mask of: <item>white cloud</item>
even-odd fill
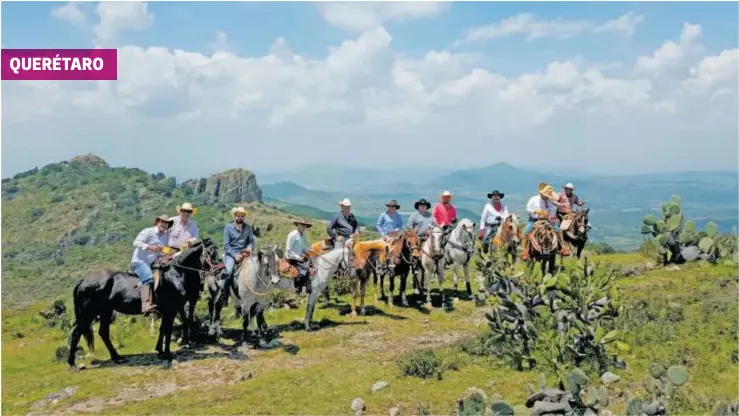
[[[627,36],[632,36],[638,24],[643,23],[645,17],[631,13],[627,13],[615,19],[599,24],[586,20],[569,20],[561,18],[549,20],[541,20],[529,13],[523,13],[505,19],[499,22],[470,29],[464,38],[455,43],[459,44],[469,42],[483,42],[491,39],[515,36],[524,36],[527,41],[532,41],[540,38],[549,37],[564,39],[573,37],[587,32],[600,33],[607,32],[620,33]]]
[[[78,2],[70,2],[60,6],[52,8],[51,13],[54,18],[67,21],[71,23],[76,26],[84,26],[86,22],[86,17],[84,12],[80,8]]]
[[[373,29],[388,21],[401,21],[405,20],[435,18],[450,9],[451,4],[447,2],[328,2],[319,4],[319,8],[324,18],[329,24],[353,31],[359,32]]]
[[[392,36],[380,25],[332,47],[324,58],[306,57],[292,50],[283,38],[276,39],[265,56],[246,57],[222,50],[209,55],[177,49],[128,45],[119,48],[119,80],[115,82],[66,83],[62,82],[3,84],[3,165],[10,170],[28,168],[27,163],[46,163],[84,152],[100,153],[112,163],[187,176],[201,175],[235,166],[259,170],[323,162],[363,166],[406,163],[466,167],[501,161],[523,165],[538,163],[549,166],[577,155],[579,169],[620,171],[689,168],[735,168],[737,148],[737,51],[733,49],[714,56],[702,55],[701,26],[685,25],[676,52],[663,46],[650,56],[615,65],[609,70],[584,58],[562,59],[530,72],[507,76],[493,71],[476,55],[434,50],[413,57],[393,49]],[[149,150],[153,141],[173,144],[166,156]],[[676,78],[668,83],[654,71],[668,64]],[[26,149],[40,149],[29,158]]]
[[[118,35],[121,31],[130,30],[144,30],[152,27],[154,21],[154,17],[148,10],[148,5],[146,2],[134,1],[129,2],[99,2],[97,9],[97,13],[99,21],[93,28],[96,38],[96,46],[110,46],[116,44]]]

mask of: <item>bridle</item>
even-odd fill
[[[443,231],[440,227],[435,227],[430,229],[428,233],[428,237],[424,245],[421,249],[421,252],[431,258],[438,261],[440,259],[444,256],[443,247],[441,247],[441,239],[443,235]],[[437,254],[434,248],[436,244],[438,238],[440,248]],[[428,245],[428,249],[423,248]],[[431,252],[427,251],[431,249]]]
[[[536,251],[542,255],[548,255],[557,248],[557,237],[553,227],[546,219],[536,221],[541,223],[535,225],[531,239],[531,245]],[[546,237],[547,234],[549,237],[549,244],[544,246],[541,244],[547,241],[540,238],[540,236]]]

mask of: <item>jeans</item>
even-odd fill
[[[152,270],[150,266],[144,263],[138,262],[132,263],[132,268],[134,272],[138,277],[142,285],[149,285],[153,283],[153,274]]]
[[[485,245],[489,245],[491,240],[494,236],[496,234],[498,227],[499,229],[500,224],[486,224],[484,228],[484,232],[483,243]]]
[[[528,236],[532,229],[536,221],[536,219],[530,217],[528,222],[524,230],[524,237],[528,237]],[[560,228],[558,224],[554,223],[556,224],[553,224],[553,227],[556,232],[560,232]]]
[[[234,258],[227,254],[224,258],[224,264],[226,272],[226,276],[220,283],[222,288],[227,287],[230,283],[232,279],[235,266],[236,262]]]

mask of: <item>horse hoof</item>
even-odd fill
[[[128,360],[121,356],[117,356],[119,357],[112,358],[112,361],[117,364],[122,364],[128,362],[126,361]]]
[[[75,373],[80,371],[80,369],[77,365],[73,365],[69,367],[68,371],[72,373]]]
[[[424,304],[424,307],[429,310],[433,310],[434,308],[432,304],[430,303],[432,302],[428,302]]]
[[[366,314],[366,311],[364,307],[360,310],[360,315],[363,316],[367,315]]]
[[[356,311],[352,311],[350,314],[350,318],[354,319],[358,316],[357,315]]]
[[[214,336],[215,334],[215,330],[213,328],[209,328],[207,335],[210,336]]]

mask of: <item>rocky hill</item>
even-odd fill
[[[95,269],[103,268],[124,269],[131,257],[131,243],[140,230],[151,225],[153,216],[162,214],[175,215],[175,207],[184,202],[191,202],[200,208],[196,219],[202,236],[212,237],[221,245],[223,226],[231,220],[230,209],[238,204],[247,204],[250,214],[247,219],[263,226],[270,222],[274,224],[274,231],[264,237],[262,243],[283,243],[293,218],[287,211],[262,205],[262,192],[253,173],[243,169],[235,169],[178,184],[174,178],[161,173],[151,174],[139,169],[111,167],[102,159],[93,155],[82,155],[69,160],[25,172],[2,180],[2,266],[3,278],[2,299],[5,306],[19,307],[69,290],[80,276]],[[322,227],[313,227],[312,238],[320,238]]]

